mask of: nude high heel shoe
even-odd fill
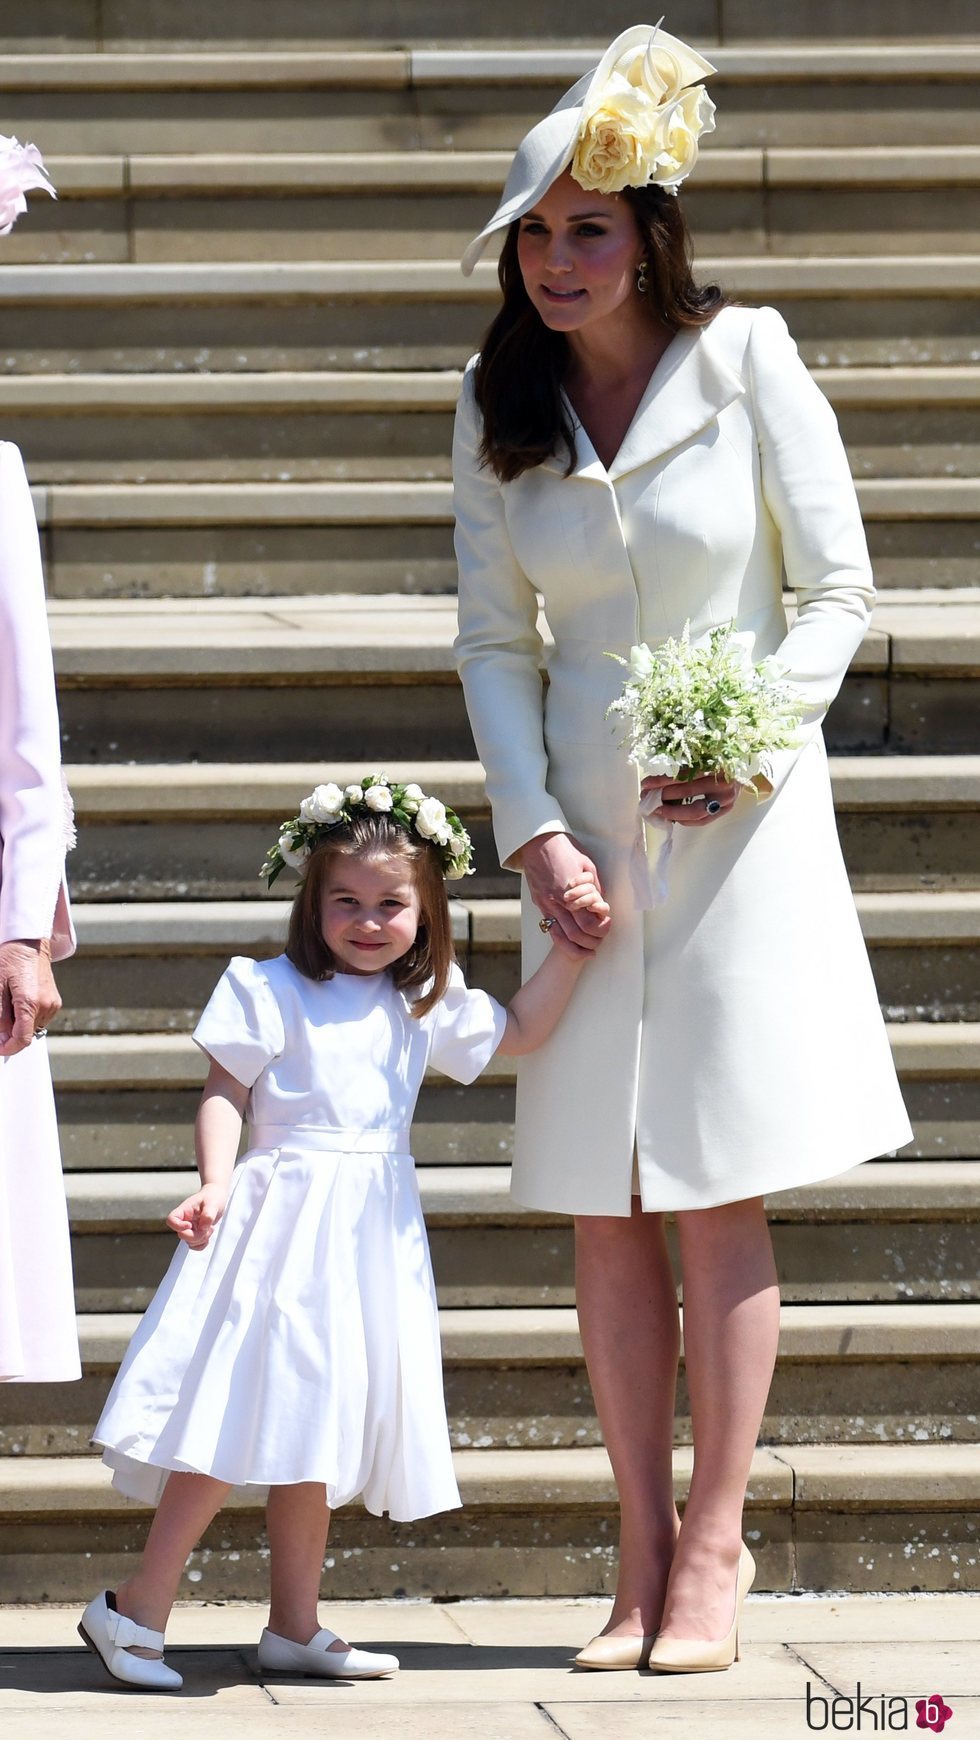
[[[658,1639],[650,1653],[648,1666],[655,1671],[683,1673],[722,1671],[728,1669],[739,1657],[738,1630],[742,1605],[755,1577],[756,1567],[753,1557],[743,1543],[739,1560],[732,1625],[726,1636],[718,1640],[690,1639],[665,1639],[662,1643]]]
[[[591,1639],[574,1658],[574,1665],[586,1669],[612,1671],[634,1670],[646,1665],[648,1656],[654,1640],[652,1636],[630,1635],[617,1636],[600,1634]]]

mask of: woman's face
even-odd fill
[[[554,182],[531,211],[519,220],[517,257],[529,298],[547,327],[568,334],[607,317],[637,297],[636,272],[645,251],[630,204],[618,195],[605,195],[583,190],[567,171]]]

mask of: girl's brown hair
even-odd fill
[[[510,225],[500,256],[498,274],[504,302],[488,330],[475,372],[475,397],[483,419],[482,459],[502,482],[510,482],[559,451],[567,451],[566,476],[573,470],[576,456],[574,424],[561,391],[570,352],[565,336],[546,327],[529,299],[518,262],[519,221]],[[646,254],[649,310],[673,330],[706,326],[729,301],[718,285],[698,286],[692,272],[690,236],[677,196],[653,186],[622,191],[632,210]]]
[[[383,813],[360,816],[336,826],[327,840],[312,850],[290,914],[286,955],[299,972],[316,981],[332,979],[337,965],[323,938],[321,924],[323,892],[337,858],[362,856],[397,860],[409,866],[420,909],[418,932],[411,949],[389,968],[395,986],[408,992],[432,982],[426,993],[412,1003],[412,1015],[417,1018],[427,1013],[445,994],[454,957],[448,897],[437,847],[420,838],[415,839]]]

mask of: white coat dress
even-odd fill
[[[59,728],[38,536],[24,464],[15,445],[0,442],[0,942],[49,937],[54,961],[71,954],[75,945],[64,882],[65,808],[60,772]],[[65,1196],[46,1040],[35,1040],[24,1051],[0,1061],[0,1381],[59,1381],[80,1377]]]
[[[484,1069],[502,1036],[507,1014],[486,992],[467,989],[456,966],[445,996],[419,1020],[387,972],[310,981],[282,956],[262,964],[236,957],[216,988],[193,1036],[206,1053],[248,1088],[249,1149],[236,1166],[225,1212],[209,1245],[198,1252],[181,1243],[130,1344],[94,1435],[120,1491],[155,1503],[170,1469],[195,1470],[241,1487],[323,1482],[331,1510],[360,1494],[369,1511],[407,1521],[459,1505],[445,1414],[436,1295],[409,1137],[416,1100],[428,1063],[465,1083]]]
[[[828,1177],[907,1142],[911,1135],[839,846],[820,722],[870,621],[873,584],[856,497],[834,417],[775,310],[726,308],[705,328],[677,333],[657,366],[615,460],[607,471],[579,425],[573,474],[555,456],[504,486],[479,462],[480,420],[468,369],[457,414],[454,473],[459,592],[458,662],[504,864],[518,869],[522,844],[554,828],[570,831],[598,865],[613,911],[613,927],[550,1041],[519,1065],[513,1196],[528,1207],[579,1214],[629,1215],[636,1168],[645,1210],[699,1209]],[[667,900],[650,912],[638,910],[631,883],[639,781],[606,714],[624,674],[606,654],[680,635],[689,620],[694,639],[733,620],[758,659],[775,653],[808,705],[802,746],[777,756],[767,800],[743,792],[732,811],[703,829],[675,829]],[[524,887],[523,969],[533,971],[548,946]],[[554,643],[545,695],[536,593],[540,592]],[[783,581],[795,591],[799,610],[787,633]],[[649,831],[651,857],[663,834]]]

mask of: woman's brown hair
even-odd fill
[[[567,452],[566,476],[572,471],[576,458],[574,424],[561,390],[570,352],[565,336],[547,329],[527,295],[518,261],[519,220],[510,226],[500,256],[498,272],[504,303],[488,329],[475,371],[475,397],[483,419],[482,459],[502,482],[510,482],[554,454]],[[631,207],[646,254],[648,287],[645,293],[652,313],[673,330],[706,326],[729,300],[717,285],[697,286],[692,270],[690,235],[676,195],[653,186],[622,191]]]
[[[335,961],[322,936],[321,915],[324,888],[337,858],[362,856],[397,860],[409,866],[420,909],[418,932],[411,949],[389,968],[395,986],[407,992],[432,983],[424,995],[412,1002],[412,1015],[417,1018],[427,1013],[445,994],[454,957],[449,906],[438,848],[421,838],[415,839],[383,813],[355,817],[351,822],[338,824],[326,841],[315,847],[308,860],[290,915],[286,955],[298,971],[314,981],[329,980],[337,970]]]

